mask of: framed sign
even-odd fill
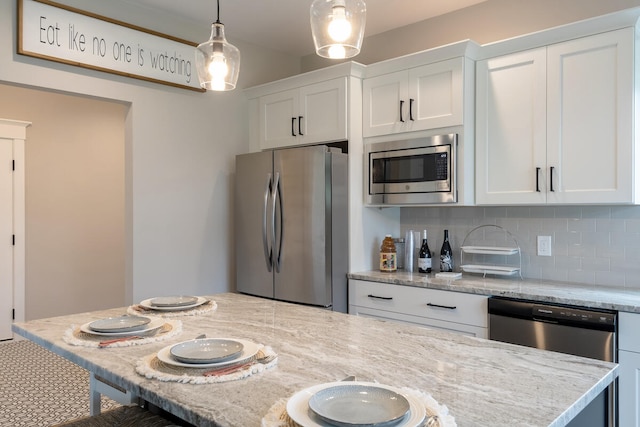
[[[195,53],[197,44],[108,18],[47,0],[18,0],[18,53],[25,55],[139,79],[187,89],[204,92],[199,84],[195,63]]]

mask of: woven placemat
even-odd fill
[[[212,372],[212,368],[199,368],[181,367],[167,364],[159,360],[156,353],[142,358],[136,363],[136,372],[141,375],[147,378],[170,382],[177,382],[195,384],[204,384],[217,383],[237,380],[261,373],[277,365],[278,361],[277,355],[270,347],[259,344],[259,349],[255,357],[248,363],[242,364],[238,369],[223,375],[205,375],[205,373]],[[271,358],[268,363],[260,362],[267,357]]]
[[[450,415],[447,407],[438,403],[430,394],[416,389],[406,388],[401,388],[401,391],[407,395],[410,395],[419,399],[425,404],[426,415],[437,415],[439,418],[439,427],[457,427],[454,416]],[[286,410],[288,398],[282,398],[275,402],[261,421],[261,427],[302,427],[290,418]]]
[[[214,311],[217,309],[216,301],[210,300],[209,301],[191,309],[171,311],[148,309],[138,304],[131,305],[127,309],[127,313],[131,315],[141,315],[145,316],[149,315],[158,316],[166,318],[174,317],[191,316],[199,315]]]
[[[155,334],[134,339],[123,341],[114,342],[110,344],[101,346],[100,343],[113,338],[107,336],[90,334],[82,331],[79,326],[73,325],[64,332],[63,341],[71,345],[97,348],[99,347],[104,348],[123,347],[137,345],[142,345],[165,340],[179,335],[182,331],[182,321],[167,319],[162,327],[161,326]]]

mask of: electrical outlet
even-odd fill
[[[540,256],[552,256],[551,245],[551,236],[537,236],[537,255]]]

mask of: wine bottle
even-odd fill
[[[453,256],[451,248],[449,241],[449,235],[448,230],[444,230],[444,239],[441,250],[440,255],[440,272],[453,272]]]
[[[427,230],[423,230],[423,236],[422,241],[419,253],[418,268],[419,273],[431,273],[432,269],[432,259],[431,252],[428,245],[427,236]]]

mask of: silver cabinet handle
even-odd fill
[[[457,308],[457,306],[449,306],[436,304],[430,303],[425,304],[430,307],[447,309],[452,310],[458,309]]]
[[[539,185],[539,177],[540,167],[536,167],[536,192],[540,192]]]
[[[271,180],[271,173],[268,172],[265,186],[264,197],[263,214],[262,231],[263,247],[265,258],[266,265],[269,272],[273,271],[272,270],[272,266],[271,253],[268,242],[267,235],[267,212],[269,196]]]
[[[553,192],[554,192],[553,183],[553,178],[554,168],[552,165],[550,168],[550,191]]]

